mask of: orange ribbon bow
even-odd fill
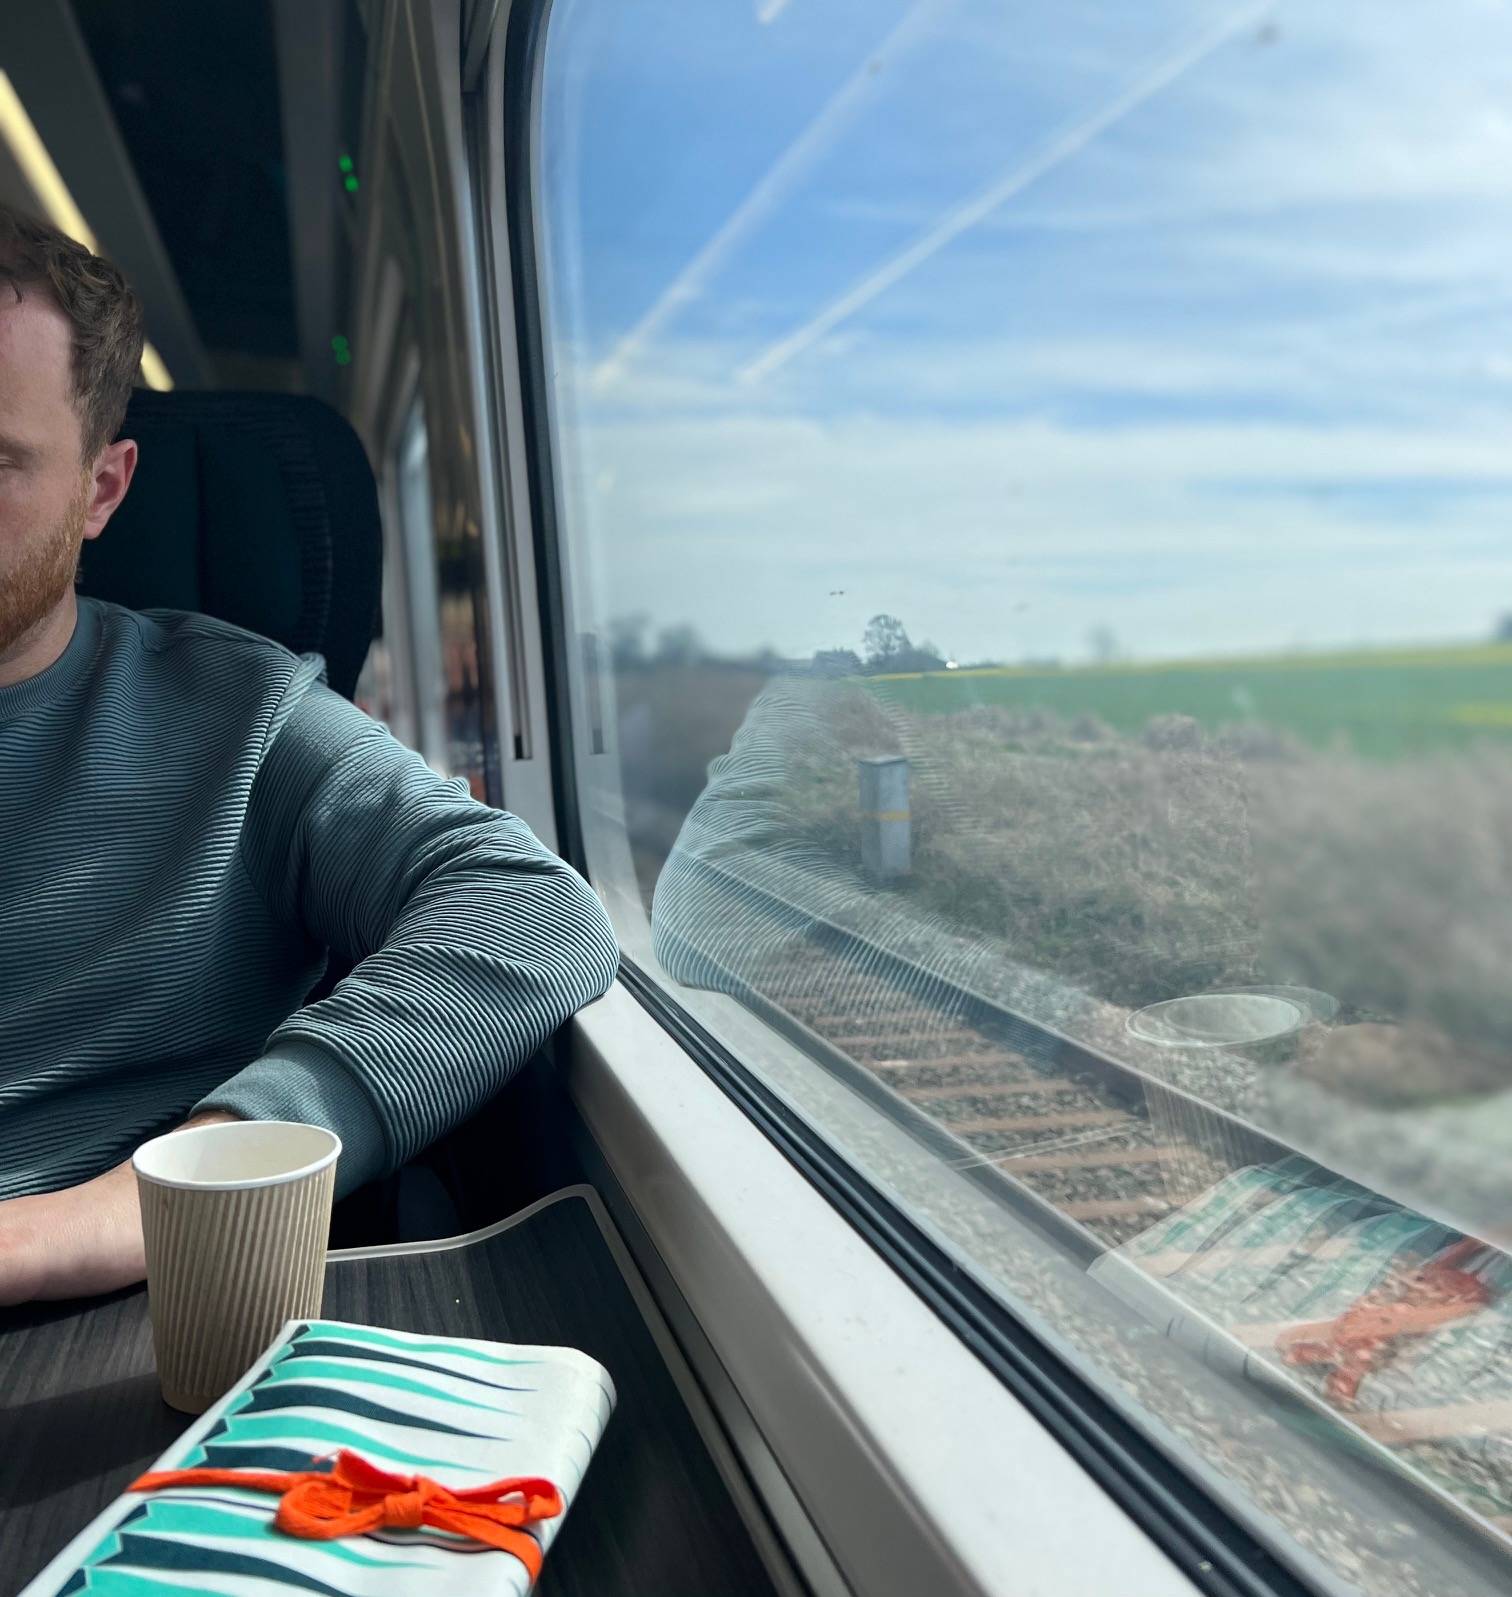
[[[131,1484],[130,1491],[148,1491],[177,1486],[227,1486],[282,1494],[274,1524],[285,1533],[309,1539],[332,1539],[387,1528],[430,1527],[458,1534],[511,1553],[525,1564],[533,1581],[539,1573],[542,1555],[536,1539],[519,1527],[563,1513],[560,1490],[548,1480],[527,1476],[454,1491],[426,1477],[385,1472],[351,1451],[341,1450],[331,1471],[287,1473],[237,1469],[191,1468],[147,1473]]]
[[[1389,1363],[1407,1338],[1422,1336],[1473,1314],[1491,1301],[1492,1293],[1485,1281],[1462,1266],[1486,1248],[1474,1238],[1463,1238],[1437,1256],[1367,1292],[1335,1320],[1294,1326],[1279,1336],[1277,1347],[1285,1363],[1295,1366],[1330,1364],[1334,1366],[1325,1382],[1325,1395],[1342,1406],[1356,1402],[1363,1379]]]

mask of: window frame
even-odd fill
[[[491,43],[504,22],[498,0],[469,0],[463,31],[461,122],[469,201],[462,214],[470,222],[471,358],[484,419],[479,440],[485,541],[494,569],[492,621],[498,659],[502,784],[505,806],[525,820],[549,847],[557,848],[556,772],[551,735],[536,542],[529,530],[536,524],[525,431],[526,419],[515,319],[510,299],[497,286],[513,281],[512,244],[506,225],[502,50]]]

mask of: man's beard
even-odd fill
[[[55,529],[22,556],[19,566],[0,577],[0,657],[4,656],[58,606],[75,581],[88,506],[87,490],[81,488]]]

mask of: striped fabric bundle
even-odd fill
[[[614,1385],[601,1365],[578,1351],[421,1336],[329,1321],[293,1322],[240,1383],[157,1462],[156,1471],[304,1472],[329,1467],[334,1454],[349,1451],[384,1472],[425,1476],[459,1493],[510,1476],[550,1481],[569,1510],[614,1405]],[[330,1540],[302,1540],[275,1527],[278,1502],[265,1491],[220,1482],[171,1485],[146,1495],[128,1492],[86,1529],[25,1590],[21,1597],[138,1597],[212,1589],[225,1597],[263,1597],[275,1590],[352,1597],[526,1597],[537,1561],[423,1524]],[[563,1521],[554,1513],[523,1528],[544,1553]]]
[[[1094,1278],[1208,1363],[1236,1376],[1300,1388],[1392,1453],[1398,1465],[1450,1493],[1506,1533],[1512,1530],[1512,1258],[1499,1249],[1297,1158],[1238,1170],[1090,1267]]]

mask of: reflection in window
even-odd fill
[[[756,6],[741,24],[698,4],[557,0],[548,48],[541,154],[561,482],[576,613],[612,659],[617,804],[591,810],[587,840],[628,942],[717,1030],[721,995],[752,1005],[944,1156],[920,1212],[1003,1297],[1043,1324],[1289,1556],[1300,1546],[1345,1591],[1474,1591],[1512,1515],[1512,1227],[1512,545],[1505,534],[1512,286],[1505,191],[1512,136],[1501,76],[1512,12],[1479,2],[1236,5],[1197,0],[1002,7],[994,3]],[[1077,1285],[959,1218],[961,1184],[1057,1214]],[[1411,1540],[1340,1477],[1362,1453],[1486,1540]],[[1320,1437],[1285,1462],[1253,1425],[1281,1391]],[[882,1183],[896,1181],[838,1116],[824,1129]]]
[[[400,701],[402,685],[396,678],[395,651],[391,632],[381,632],[372,641],[354,692],[354,703],[367,714],[382,723],[402,741],[412,742],[413,730],[405,725],[405,713]],[[385,579],[384,612],[391,615],[389,604],[390,583]]]
[[[443,692],[442,652],[435,619],[439,609],[427,428],[423,403],[416,397],[400,432],[395,460],[394,483],[404,577],[408,594],[407,610],[413,628],[411,640],[420,753],[437,769],[448,769]]]
[[[418,694],[415,676],[413,635],[417,620],[409,612],[404,525],[398,502],[396,461],[389,460],[381,482],[380,496],[383,542],[383,569],[379,627],[372,641],[353,697],[359,707],[385,725],[400,741],[414,748],[420,748],[417,708]]]
[[[433,589],[438,595],[440,670],[439,682],[443,696],[446,761],[452,774],[465,778],[474,797],[483,802],[499,800],[498,740],[487,629],[488,582],[478,525],[463,513],[457,494],[447,497],[445,518],[435,531]]]
[[[399,430],[387,484],[392,512],[387,538],[384,608],[386,635],[376,641],[359,684],[358,701],[416,747],[435,768],[466,779],[474,796],[486,802],[490,795],[488,753],[493,741],[485,726],[492,704],[480,632],[484,587],[476,529],[466,524],[437,529],[429,438],[423,401],[417,394]]]

